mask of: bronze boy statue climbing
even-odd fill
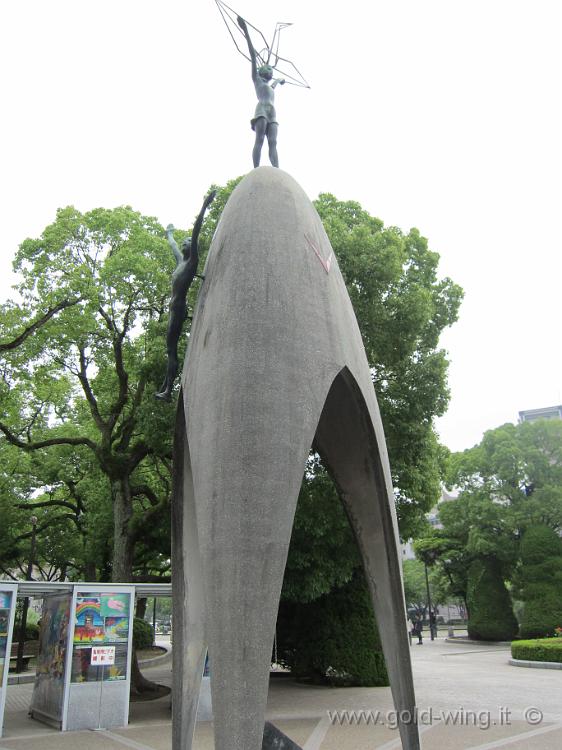
[[[187,314],[187,293],[197,273],[199,259],[198,248],[198,240],[205,212],[215,196],[216,190],[207,195],[194,225],[191,237],[186,238],[182,244],[182,252],[180,252],[173,236],[174,226],[169,224],[166,230],[167,239],[176,260],[176,267],[172,275],[172,291],[169,309],[169,316],[166,341],[168,358],[166,375],[159,392],[155,394],[156,398],[166,401],[170,401],[174,382],[177,374],[178,366],[177,351],[179,338],[183,324]]]

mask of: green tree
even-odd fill
[[[71,207],[58,211],[56,220],[38,239],[22,242],[13,267],[23,276],[18,288],[22,302],[3,305],[1,333],[4,350],[0,428],[5,438],[0,449],[16,463],[11,475],[3,474],[3,480],[20,499],[16,506],[25,512],[38,511],[46,522],[64,517],[83,533],[82,567],[116,581],[132,579],[135,547],[140,538],[149,539],[157,518],[159,526],[168,515],[169,500],[172,409],[152,399],[165,367],[164,340],[172,258],[160,224],[127,208],[97,209],[83,215]],[[108,510],[111,515],[112,547],[95,545],[96,523],[107,533]],[[14,451],[26,457],[19,466]]]
[[[518,425],[508,424],[486,432],[480,444],[468,450],[452,456],[448,484],[457,486],[465,496],[479,495],[505,505],[513,510],[513,517],[520,531],[530,525],[542,523],[556,530],[562,530],[562,420],[539,420],[532,422],[524,422]]]
[[[413,543],[416,555],[430,566],[436,565],[448,582],[449,592],[453,597],[462,599],[469,610],[467,599],[469,567],[474,561],[486,558],[493,558],[499,561],[506,577],[509,578],[517,561],[518,545],[509,506],[491,501],[489,497],[478,489],[470,493],[461,493],[457,499],[445,501],[439,504],[439,518],[442,528],[434,529],[426,536]]]
[[[451,457],[448,484],[460,491],[457,499],[439,504],[439,516],[442,526],[415,543],[416,554],[431,564],[436,564],[448,578],[452,591],[466,600],[469,586],[468,572],[473,562],[486,560],[500,568],[503,581],[517,580],[521,566],[521,540],[526,531],[539,524],[545,525],[558,534],[562,528],[562,422],[557,420],[540,420],[516,425],[508,424],[487,432],[479,445]]]

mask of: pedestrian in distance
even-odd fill
[[[423,645],[423,639],[422,637],[423,627],[421,618],[418,617],[414,622],[413,631],[412,629],[413,635],[418,637],[418,645]]]

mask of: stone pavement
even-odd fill
[[[423,747],[433,750],[491,750],[496,747],[511,750],[559,750],[562,746],[562,673],[556,670],[522,669],[508,665],[509,647],[445,642],[441,639],[411,646]],[[271,679],[268,703],[268,718],[305,750],[397,750],[401,748],[389,688],[335,688],[298,685],[287,676],[275,675]],[[0,750],[76,750],[77,745],[82,750],[169,750],[171,746],[170,698],[131,704],[129,726],[123,729],[61,733],[29,718],[27,712],[32,690],[32,684],[8,686],[3,738],[0,742]],[[169,658],[143,670],[149,677],[163,684],[171,685],[171,662]],[[212,724],[200,723],[196,732],[194,750],[213,750]]]

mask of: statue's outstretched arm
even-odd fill
[[[275,79],[271,85],[271,88],[275,88],[278,85],[283,85],[286,83],[285,79]]]
[[[176,260],[176,264],[178,264],[183,260],[182,255],[174,238],[173,234],[174,230],[174,226],[171,224],[169,224],[166,229],[166,237],[169,244]]]
[[[198,216],[195,222],[191,237],[191,254],[193,258],[198,250],[198,239],[205,213],[208,207],[213,200],[216,194],[216,190],[212,190],[205,198]]]
[[[242,17],[238,16],[237,21],[246,39],[248,46],[252,67],[252,79],[255,83],[258,75],[257,71],[256,54],[255,50],[251,41],[246,22]]]

